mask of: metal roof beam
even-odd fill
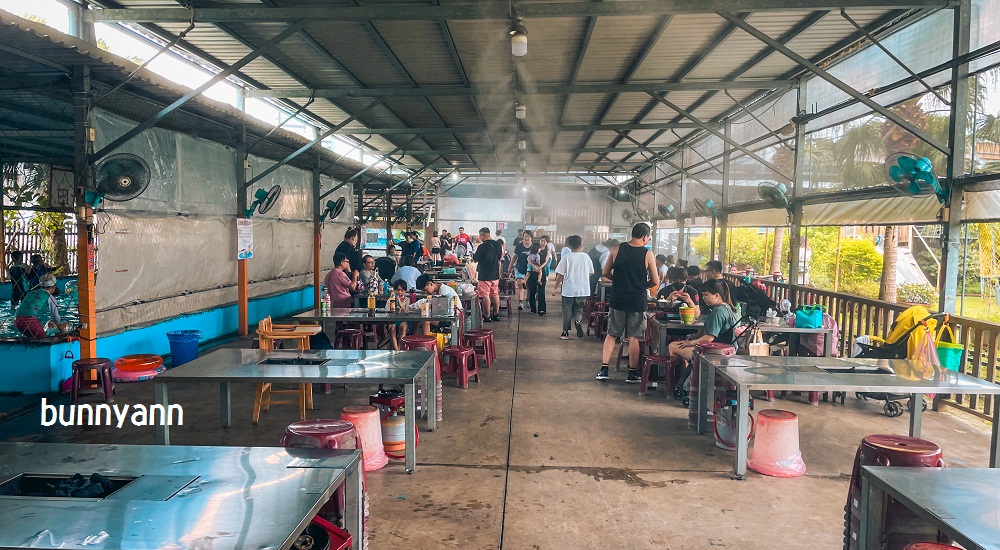
[[[898,115],[889,110],[816,65],[746,22],[725,11],[720,11],[719,15],[734,23],[746,32],[779,52],[810,72],[829,83],[884,117],[945,154],[950,155],[950,148],[923,130],[916,127]]]
[[[539,95],[592,94],[665,92],[674,91],[699,91],[735,89],[785,89],[794,87],[795,81],[786,79],[756,80],[749,79],[734,81],[680,81],[674,82],[640,83],[539,84],[520,94],[524,96]],[[245,96],[256,98],[300,98],[319,97],[323,98],[346,97],[426,97],[449,96],[472,96],[496,94],[497,86],[479,85],[477,86],[385,87],[345,87],[312,89],[303,87],[248,90]]]
[[[317,21],[377,21],[510,20],[510,7],[505,3],[476,3],[436,6],[395,5],[356,7],[335,6],[263,7],[256,6],[213,8],[148,8],[88,10],[83,13],[83,22],[128,22],[145,23],[168,22],[180,23],[199,22],[227,23]],[[680,13],[704,13],[722,10],[746,12],[769,11],[792,11],[849,8],[885,9],[950,8],[955,3],[951,0],[633,0],[600,3],[574,2],[518,3],[518,15],[526,19],[548,18],[612,16],[662,16]]]
[[[334,134],[361,135],[427,134],[480,133],[506,133],[515,134],[520,131],[509,128],[496,128],[471,126],[467,127],[410,127],[388,128],[346,128],[338,130]],[[533,126],[529,128],[529,133],[550,131],[559,132],[581,132],[631,130],[695,129],[703,127],[690,122],[671,122],[669,123],[612,124],[548,126]],[[721,124],[709,122],[710,126],[721,128]]]
[[[215,75],[196,89],[192,90],[142,123],[136,126],[100,150],[90,156],[89,162],[94,163],[147,129],[152,127],[158,122],[171,113],[219,82],[224,80],[261,55],[266,51],[298,31],[298,25],[291,25],[280,33],[236,62],[232,64],[223,71]]]
[[[531,148],[526,152],[541,154],[572,154],[595,153],[629,153],[644,152],[651,149],[645,147],[585,147],[581,148]],[[407,156],[440,155],[444,156],[457,155],[490,155],[498,153],[496,148],[471,148],[470,149],[422,150],[407,150],[400,152]],[[675,148],[670,148],[654,154],[671,153]]]

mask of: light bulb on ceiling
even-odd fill
[[[525,192],[527,192],[527,186],[523,186],[522,189]]]
[[[525,151],[527,148],[527,143],[525,139],[519,139],[517,142],[517,147],[519,151]]]
[[[624,196],[626,194],[626,190],[624,188],[620,188],[622,189],[619,189],[619,194],[620,196]]]
[[[522,159],[520,160],[519,161],[519,166],[522,170],[526,168],[526,160]]]
[[[457,171],[456,171],[452,173],[451,176],[452,181],[456,181],[459,179],[459,175]]]
[[[515,115],[516,119],[520,120],[524,120],[526,117],[526,105],[522,103],[515,103]]]
[[[519,24],[515,30],[510,31],[511,41],[511,47],[512,55],[516,57],[522,57],[526,55],[528,46],[527,33]]]
[[[791,121],[778,130],[778,133],[785,136],[791,136],[795,134],[796,130],[796,126],[794,121]]]

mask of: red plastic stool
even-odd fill
[[[359,350],[366,349],[364,329],[358,328],[345,328],[337,331],[337,333],[334,344],[334,349],[348,349]]]
[[[438,354],[437,344],[437,340],[434,336],[424,335],[408,335],[400,338],[402,351],[409,351],[422,349],[430,351],[435,354],[435,368],[437,379],[441,379],[440,372],[440,358]]]
[[[361,443],[353,423],[337,419],[317,419],[296,422],[287,426],[280,443],[282,447],[301,448],[336,449],[361,449]],[[346,500],[344,486],[340,485],[335,491],[334,495],[320,510],[318,515],[323,518],[337,519],[343,517],[343,513],[346,509]],[[365,468],[359,468],[363,473]]]
[[[500,309],[506,309],[507,314],[508,318],[512,316],[512,294],[502,294],[499,296],[500,300]]]
[[[854,463],[847,503],[845,507],[845,529],[844,548],[857,548],[857,538],[860,534],[860,514],[861,485],[860,470],[862,466],[921,467],[946,467],[941,447],[930,441],[892,434],[874,434],[864,438],[859,446]],[[934,540],[943,541],[944,537],[906,508],[892,499],[887,499],[880,528],[884,539],[889,540],[891,548],[902,548],[912,542]]]
[[[475,349],[470,347],[460,346],[449,346],[444,348],[441,372],[442,377],[453,377],[458,379],[460,388],[468,388],[468,384],[470,375],[475,375],[475,379],[478,384],[479,378],[478,363]]]
[[[933,542],[918,542],[907,545],[903,550],[940,550],[955,549],[956,547],[949,544]]]
[[[645,395],[651,369],[654,366],[663,366],[665,370],[665,378],[667,395],[672,396],[675,389],[677,375],[679,372],[677,368],[679,361],[672,357],[655,354],[646,355],[643,362],[639,392],[640,397]]]
[[[71,390],[71,403],[76,404],[78,400],[81,388],[84,382],[84,374],[92,370],[98,370],[98,375],[97,380],[99,381],[106,403],[114,402],[115,391],[114,382],[112,378],[112,363],[110,359],[104,358],[78,359],[72,363]]]
[[[495,349],[492,329],[476,329],[474,330],[467,330],[463,336],[462,341],[463,346],[475,349],[477,356],[482,356],[485,362],[485,367],[490,368],[495,360]]]

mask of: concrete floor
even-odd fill
[[[709,437],[697,436],[687,429],[687,411],[661,391],[638,397],[637,386],[624,384],[624,369],[606,383],[593,380],[599,365],[600,344],[594,338],[559,340],[560,310],[556,302],[545,319],[525,312],[492,325],[498,341],[498,364],[482,371],[481,382],[463,390],[445,382],[444,421],[434,433],[421,432],[417,472],[407,476],[400,461],[368,475],[371,503],[370,548],[552,549],[571,548],[769,549],[839,548],[842,543],[843,510],[855,448],[862,437],[874,433],[907,433],[907,417],[889,419],[882,414],[880,404],[849,398],[846,405],[824,403],[811,407],[801,395],[770,404],[758,399],[757,408],[784,408],[799,414],[802,451],[809,473],[797,479],[768,478],[751,472],[746,482],[731,481],[732,453],[717,448]],[[252,386],[234,386],[234,427],[225,431],[219,426],[216,388],[204,384],[171,386],[171,401],[184,405],[185,427],[171,429],[175,444],[224,445],[277,445],[285,425],[296,420],[294,407],[276,407],[264,414],[258,428],[250,425]],[[924,437],[941,445],[951,467],[984,467],[988,461],[989,434],[985,424],[965,416],[928,412],[924,418]],[[152,428],[41,428],[37,411],[0,424],[0,440],[153,444]],[[365,403],[371,390],[358,388],[318,396],[311,417],[336,417],[343,405]],[[152,403],[152,384],[119,384],[118,403]]]

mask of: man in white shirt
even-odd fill
[[[583,311],[587,298],[591,295],[590,278],[594,271],[593,262],[587,253],[582,252],[582,238],[577,235],[573,235],[566,239],[570,252],[563,255],[555,271],[556,280],[552,293],[553,297],[561,292],[562,297],[563,329],[560,338],[568,341],[571,322],[575,325],[578,338],[583,338],[584,332],[581,324]]]
[[[460,311],[463,309],[461,299],[456,300],[459,296],[455,290],[449,286],[434,281],[431,275],[426,273],[421,275],[416,279],[415,289],[422,290],[427,294],[428,301],[433,296],[446,296],[456,303]],[[422,323],[422,334],[430,334],[430,327],[433,325],[442,328],[448,328],[451,326],[449,321],[439,322],[428,322],[426,321]]]

